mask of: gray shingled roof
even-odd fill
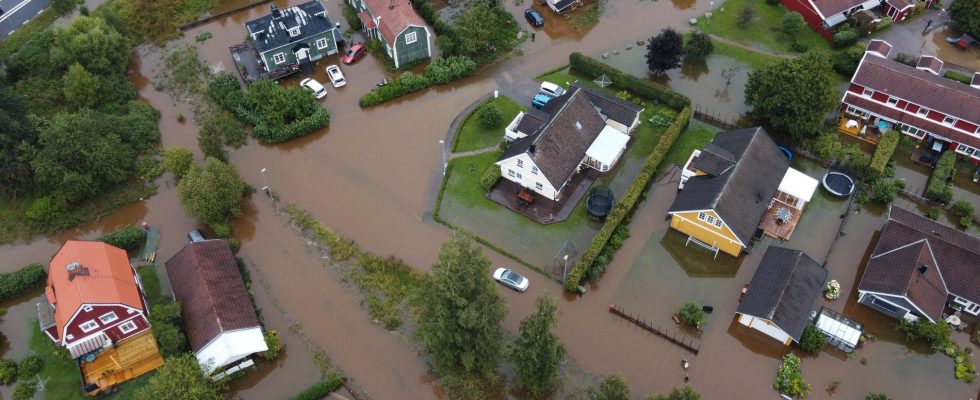
[[[584,86],[580,83],[576,82],[570,85],[570,88],[574,87],[585,92],[589,100],[599,109],[601,113],[607,116],[608,118],[627,126],[631,126],[639,114],[643,111],[644,107],[640,106],[636,104],[607,94],[596,89]]]
[[[245,23],[246,29],[253,38],[253,44],[256,50],[261,53],[278,48],[291,43],[304,42],[310,37],[334,29],[334,25],[327,15],[324,7],[318,0],[312,1],[279,10],[280,16],[276,16],[274,12]],[[291,38],[287,30],[292,27],[299,27],[300,35]]]
[[[738,313],[766,319],[772,322],[798,342],[806,325],[810,322],[810,316],[817,298],[821,295],[828,274],[827,270],[802,251],[774,246],[769,246],[749,284],[749,289],[737,308]]]
[[[707,175],[691,177],[678,194],[668,212],[678,212],[704,210],[714,210],[743,243],[748,244],[789,166],[789,162],[763,128],[757,127],[720,133],[715,138],[705,149],[710,149],[715,147],[729,151],[736,160],[735,166],[717,176]]]

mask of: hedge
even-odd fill
[[[663,103],[676,110],[682,109],[691,105],[689,98],[666,87],[648,80],[639,78],[619,70],[600,61],[577,52],[569,54],[569,62],[570,68],[584,74],[593,79],[605,74],[612,84],[620,88],[628,90],[641,97]]]
[[[833,47],[839,49],[847,47],[857,42],[858,37],[858,33],[854,30],[840,31],[833,35]]]
[[[291,400],[319,400],[324,398],[337,389],[342,385],[342,378],[338,377],[332,377],[332,378],[322,381],[311,386],[305,390],[289,398]]]
[[[124,250],[132,250],[138,248],[144,243],[146,235],[145,231],[133,225],[129,225],[123,228],[101,236],[97,240]]]
[[[252,98],[255,92],[249,93],[241,90],[237,79],[229,73],[219,73],[209,82],[208,92],[212,99],[228,111],[233,113],[242,121],[253,126],[252,134],[256,139],[269,144],[281,143],[297,137],[302,136],[329,125],[330,118],[327,110],[314,100],[310,100],[304,104],[290,104],[291,107],[302,108],[303,116],[287,123],[277,120],[275,115],[265,115],[258,111],[259,107]],[[279,101],[295,101],[296,97],[290,97],[290,91],[300,91],[304,89],[288,88],[276,84],[271,89]],[[252,86],[269,85],[263,80],[258,80]]]
[[[944,73],[943,77],[966,84],[970,84],[972,80],[972,77],[957,71],[949,70]]]
[[[564,286],[567,291],[576,291],[585,275],[589,272],[598,256],[603,250],[610,238],[634,207],[641,196],[645,191],[649,182],[653,177],[660,163],[670,148],[686,127],[692,114],[692,110],[688,104],[678,115],[672,124],[661,137],[656,146],[633,182],[627,190],[625,195],[619,200],[606,218],[604,225],[593,238],[591,243],[568,274]],[[570,60],[573,65],[577,62]]]
[[[949,180],[954,171],[956,157],[954,152],[950,151],[945,151],[940,157],[935,166],[929,179],[926,187],[923,196],[929,199],[943,203],[948,203],[952,197],[952,186]]]
[[[33,263],[13,272],[7,273],[0,273],[0,301],[4,301],[16,297],[36,288],[41,287],[44,283],[46,278],[46,274],[43,266],[39,263]]]
[[[888,163],[895,151],[900,140],[900,134],[894,130],[887,130],[878,144],[871,161],[870,165],[870,169],[880,174],[883,174]]]
[[[383,86],[362,96],[359,100],[360,107],[364,108],[373,106],[418,91],[435,84],[442,84],[471,75],[476,72],[476,62],[464,56],[454,56],[434,60],[427,66],[424,73],[420,75],[409,72],[402,73],[400,77]]]

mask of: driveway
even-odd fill
[[[25,24],[42,11],[47,8],[48,4],[47,0],[0,0],[0,39],[5,38]]]
[[[882,39],[893,45],[892,57],[899,53],[904,53],[916,56],[924,54],[935,56],[943,60],[946,68],[953,69],[969,74],[980,69],[980,49],[974,48],[963,52],[944,42],[945,37],[954,35],[951,29],[946,26],[949,22],[949,15],[945,10],[952,1],[942,0],[943,9],[926,9],[921,16],[915,16],[905,22],[895,23],[887,30],[879,35],[874,35],[863,41],[867,43],[870,39]],[[930,26],[930,32],[925,32],[926,26]]]

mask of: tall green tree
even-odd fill
[[[76,109],[85,108],[93,108],[99,100],[98,96],[99,88],[99,78],[91,74],[82,66],[78,63],[74,63],[68,69],[63,78],[63,93],[66,100]]]
[[[821,52],[809,52],[796,59],[785,59],[772,63],[761,69],[751,72],[745,89],[746,103],[752,106],[752,115],[757,119],[768,123],[771,128],[789,134],[798,139],[817,136],[822,128],[822,121],[837,102],[831,71],[831,66],[828,54]]]
[[[187,399],[202,400],[222,400],[226,398],[223,394],[223,385],[211,379],[207,376],[195,357],[190,352],[167,358],[163,365],[158,369],[156,374],[149,378],[147,385],[141,388],[134,397],[135,400],[183,400]]]
[[[962,33],[968,34],[975,38],[980,38],[980,0],[954,0],[947,11],[949,15],[954,29]]]
[[[557,305],[550,295],[542,295],[537,300],[537,312],[524,320],[520,323],[520,336],[514,344],[510,356],[518,387],[534,397],[551,391],[557,386],[559,377],[560,365],[565,356],[565,348],[559,340],[552,332],[556,319]]]
[[[714,48],[713,42],[708,34],[700,31],[693,31],[688,41],[684,46],[684,57],[685,61],[700,61],[704,59],[713,52]]]
[[[590,400],[630,400],[630,391],[625,381],[622,377],[614,375],[606,377],[600,385],[599,387],[590,388],[587,392]]]
[[[72,20],[70,26],[56,28],[54,32],[54,46],[50,50],[51,59],[61,71],[66,71],[68,67],[76,63],[81,64],[89,73],[100,76],[123,73],[128,65],[130,54],[130,45],[126,38],[116,30],[108,25],[103,18],[80,16]]]
[[[466,235],[455,234],[451,240],[443,244],[437,262],[429,273],[422,290],[422,302],[417,333],[418,338],[430,356],[430,361],[436,373],[441,379],[444,387],[457,398],[483,398],[498,378],[498,367],[502,350],[502,335],[500,323],[506,313],[506,307],[488,274],[490,262]]]
[[[805,22],[801,14],[794,11],[795,12],[790,12],[783,15],[781,20],[782,30],[785,35],[792,39],[796,39],[798,37],[805,27]]]
[[[700,394],[695,391],[690,386],[686,385],[680,388],[673,388],[671,392],[665,395],[661,394],[647,398],[649,400],[700,400],[701,398]]]
[[[31,172],[30,165],[20,158],[22,141],[34,141],[34,132],[32,123],[28,118],[28,106],[23,97],[15,90],[9,87],[0,80],[0,194],[15,195],[29,189],[31,185]]]
[[[194,161],[192,152],[185,148],[177,146],[164,148],[162,159],[165,168],[178,178],[182,178],[192,167]]]
[[[50,9],[59,15],[65,15],[73,12],[79,3],[79,0],[49,0]]]
[[[187,213],[210,225],[222,224],[232,217],[237,217],[241,215],[240,203],[248,188],[247,184],[241,179],[235,167],[213,158],[208,157],[202,165],[195,165],[190,168],[178,184],[177,189],[178,198]]]
[[[646,57],[649,70],[656,74],[662,74],[671,69],[677,68],[680,64],[683,53],[683,39],[677,32],[670,28],[662,29],[656,36],[650,38],[647,44],[647,52]]]

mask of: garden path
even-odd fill
[[[722,42],[730,45],[735,46],[748,51],[781,58],[796,58],[799,56],[797,54],[775,53],[748,45],[743,44],[726,38],[709,33],[708,35],[714,40]]]
[[[462,152],[453,152],[449,157],[449,161],[457,158],[464,157],[496,151],[500,149],[500,145],[493,145],[480,149]]]

